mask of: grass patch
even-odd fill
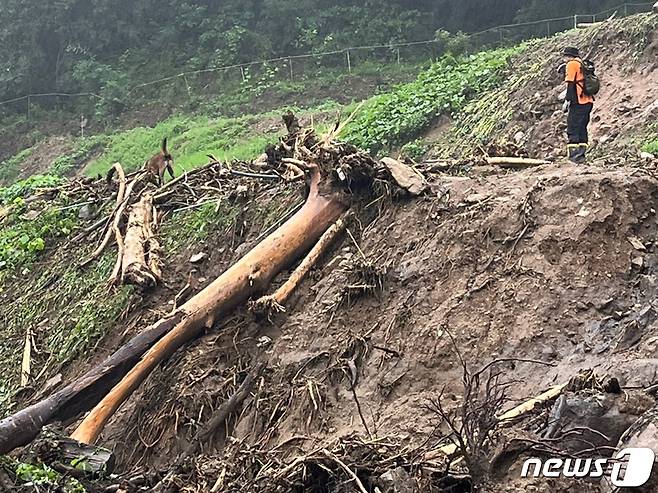
[[[0,417],[8,414],[13,408],[20,378],[21,360],[26,328],[30,328],[38,352],[33,353],[32,367],[35,375],[45,369],[43,379],[63,365],[93,351],[106,335],[110,333],[130,301],[133,287],[125,286],[108,293],[106,282],[113,268],[116,252],[109,250],[96,263],[86,270],[79,270],[77,263],[88,254],[91,247],[80,251],[72,259],[70,249],[63,249],[57,258],[51,258],[32,269],[33,273],[24,270],[5,279],[2,287],[4,300],[2,310],[3,324],[0,330],[3,344],[0,348],[0,367],[13,370],[0,374]]]
[[[228,227],[234,223],[238,216],[241,207],[223,201],[207,203],[198,208],[176,213],[161,225],[160,233],[163,240],[163,244],[168,254],[175,254],[185,246],[203,241],[212,233]]]
[[[158,152],[163,138],[168,137],[168,148],[174,156],[176,175],[204,164],[208,161],[207,154],[213,154],[219,158],[248,160],[260,154],[267,143],[274,139],[270,136],[250,135],[250,125],[256,117],[224,118],[213,119],[203,116],[190,117],[176,116],[163,121],[151,128],[141,127],[107,136],[102,154],[91,161],[85,169],[85,174],[91,176],[104,175],[114,162],[120,162],[127,172],[140,168],[148,157]]]
[[[10,183],[16,180],[20,173],[20,169],[23,163],[31,156],[34,151],[34,148],[27,148],[7,160],[0,163],[0,182],[5,183]]]

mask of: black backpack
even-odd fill
[[[601,85],[599,77],[595,74],[595,64],[590,60],[586,59],[581,62],[581,69],[583,74],[584,82],[582,86],[585,95],[591,96],[595,96],[600,90]]]

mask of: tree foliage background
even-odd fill
[[[358,2],[353,0],[6,0],[0,0],[0,98],[4,99],[32,92],[67,91],[103,91],[109,95],[130,84],[178,73],[183,70],[209,68],[282,55],[324,51],[358,45],[402,42],[431,39],[439,29],[470,32],[506,23],[604,10],[621,0],[497,0],[383,0]]]

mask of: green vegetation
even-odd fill
[[[77,224],[77,218],[74,212],[53,207],[47,208],[37,212],[35,217],[33,211],[27,212],[25,197],[38,188],[53,186],[59,183],[60,179],[56,177],[36,175],[5,188],[0,188],[0,205],[5,205],[0,211],[2,222],[0,230],[0,282],[4,275],[2,271],[19,267],[33,261],[52,239],[70,234]]]
[[[10,457],[3,455],[0,459],[0,467],[10,473],[20,482],[25,483],[25,487],[31,487],[33,491],[58,491],[64,493],[85,493],[86,490],[82,484],[74,478],[66,477],[45,464],[33,464],[16,461]]]
[[[104,135],[81,138],[76,143],[75,147],[71,153],[57,157],[48,172],[53,175],[60,176],[64,176],[79,168],[81,164],[87,162],[94,153],[98,153],[106,143],[106,139]]]
[[[19,175],[21,165],[30,157],[33,152],[33,148],[28,148],[23,150],[6,161],[0,162],[0,182],[8,183],[14,181]]]
[[[652,153],[650,154],[658,155],[658,124],[651,124],[648,129],[650,133],[641,148],[642,151]]]
[[[348,127],[343,137],[359,147],[375,152],[403,143],[416,136],[430,125],[439,114],[453,113],[463,109],[466,103],[476,95],[494,87],[501,82],[508,60],[525,49],[523,45],[517,47],[501,49],[480,53],[476,55],[455,57],[446,55],[427,70],[421,73],[416,81],[399,86],[389,93],[374,97],[366,103],[354,121]]]
[[[0,328],[0,336],[5,342],[0,348],[0,367],[18,369],[0,376],[0,416],[7,414],[14,405],[14,396],[18,388],[20,363],[26,328],[30,329],[39,351],[33,358],[32,364],[38,374],[43,371],[46,376],[58,367],[84,355],[96,347],[117,323],[130,301],[133,289],[127,286],[108,292],[107,281],[114,265],[115,252],[110,250],[91,266],[83,271],[76,266],[88,254],[90,249],[80,249],[71,256],[71,251],[53,251],[54,258],[49,257],[40,263],[38,269],[16,272],[4,280],[2,286],[3,292],[10,286],[21,285],[21,292],[7,300],[3,309],[3,324]]]
[[[48,175],[34,175],[22,180],[21,180],[7,187],[0,187],[0,205],[12,203],[16,198],[25,198],[35,190],[41,188],[47,188],[56,186],[62,183],[63,180],[59,177]]]
[[[225,228],[234,223],[240,211],[240,207],[230,204],[226,200],[209,202],[197,208],[175,213],[169,220],[162,224],[161,233],[166,251],[173,254],[179,251],[184,245],[197,243],[206,239],[211,233]]]
[[[413,160],[417,160],[421,158],[428,151],[429,147],[426,143],[419,139],[408,143],[403,146],[400,151],[402,157],[409,158]]]
[[[126,171],[131,171],[139,168],[147,158],[159,151],[163,136],[168,138],[168,147],[174,156],[176,174],[197,167],[208,161],[207,154],[212,154],[221,159],[251,159],[261,153],[267,143],[273,140],[274,136],[250,135],[250,124],[254,123],[257,117],[225,118],[213,119],[203,116],[192,117],[175,116],[163,121],[152,128],[140,127],[106,136],[103,151],[84,168],[87,175],[94,176],[99,174],[104,175],[114,162],[120,162]]]
[[[53,209],[42,212],[37,218],[24,220],[19,218],[20,211],[23,210],[24,202],[20,198],[15,200],[13,206],[14,210],[5,221],[9,223],[0,229],[0,270],[17,267],[34,260],[38,254],[46,248],[46,242],[54,238],[68,235],[77,224],[77,219],[74,214],[67,211],[60,211]]]

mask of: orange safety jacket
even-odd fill
[[[568,84],[574,83],[577,97],[577,104],[581,104],[594,103],[594,97],[585,94],[585,79],[582,70],[582,61],[580,58],[576,58],[569,61],[566,66],[565,81]],[[569,95],[568,93],[567,99],[569,99]],[[575,103],[576,101],[572,101],[570,102]]]

